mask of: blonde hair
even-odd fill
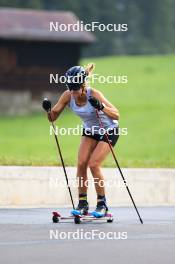
[[[92,75],[90,74],[92,74],[94,69],[95,69],[95,64],[94,63],[90,63],[86,66],[84,66],[85,71],[88,77]],[[82,89],[82,95],[86,93],[86,81],[81,85]]]
[[[93,63],[89,63],[88,65],[84,67],[86,72],[87,76],[90,76],[92,74],[94,69],[95,69],[95,64]]]

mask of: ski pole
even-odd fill
[[[118,162],[116,157],[112,146],[109,140],[109,138],[106,132],[105,131],[105,135],[109,146],[113,157],[117,166],[121,176],[126,188],[128,193],[130,197],[134,207],[139,218],[141,224],[143,224],[143,221],[138,210],[134,200],[131,194],[129,187],[128,187],[124,176]],[[96,114],[99,121],[100,127],[104,129],[104,126],[102,122],[97,109],[96,110]]]
[[[58,151],[61,161],[62,166],[66,180],[67,185],[71,201],[73,209],[75,209],[72,193],[70,188],[67,174],[63,158],[61,150],[57,136],[55,132],[56,130],[55,131],[55,126],[50,113],[51,111],[51,103],[46,97],[43,101],[42,105],[44,110],[47,112],[51,121],[52,126],[54,131],[54,135]]]

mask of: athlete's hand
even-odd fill
[[[104,105],[96,98],[92,96],[90,96],[88,100],[92,106],[96,109],[100,111],[101,110],[104,108]]]
[[[48,111],[50,112],[47,112],[48,119],[50,122],[54,122],[56,119],[57,118],[53,111]]]
[[[48,120],[51,122],[55,121],[55,119],[56,119],[54,114],[52,110],[51,109],[51,101],[46,98],[45,98],[42,103],[42,105],[43,109],[47,112]]]

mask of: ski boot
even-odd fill
[[[104,217],[108,212],[108,208],[106,202],[107,201],[102,201],[104,200],[97,202],[97,205],[95,211],[92,212],[92,215],[97,218]]]

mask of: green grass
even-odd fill
[[[101,84],[97,83],[92,86],[102,91],[107,98],[120,109],[120,127],[127,127],[129,135],[120,137],[118,145],[114,148],[121,166],[126,167],[175,167],[175,124],[174,120],[175,106],[175,90],[174,86],[175,80],[175,76],[174,72],[175,66],[175,56],[170,55],[168,56],[149,56],[145,57],[141,56],[129,57],[112,57],[92,58],[82,61],[82,65],[92,61],[96,64],[95,73],[106,75],[128,75],[128,84]],[[56,165],[60,162],[56,155],[56,150],[54,138],[49,135],[49,130],[48,123],[43,112],[23,117],[0,117],[0,164],[7,165]],[[77,152],[80,138],[77,136],[62,136],[60,139],[62,151],[67,165],[76,165]],[[81,121],[77,117],[68,111],[65,111],[57,122],[58,127],[74,127]],[[110,157],[105,161],[104,166],[114,166],[113,159]]]

